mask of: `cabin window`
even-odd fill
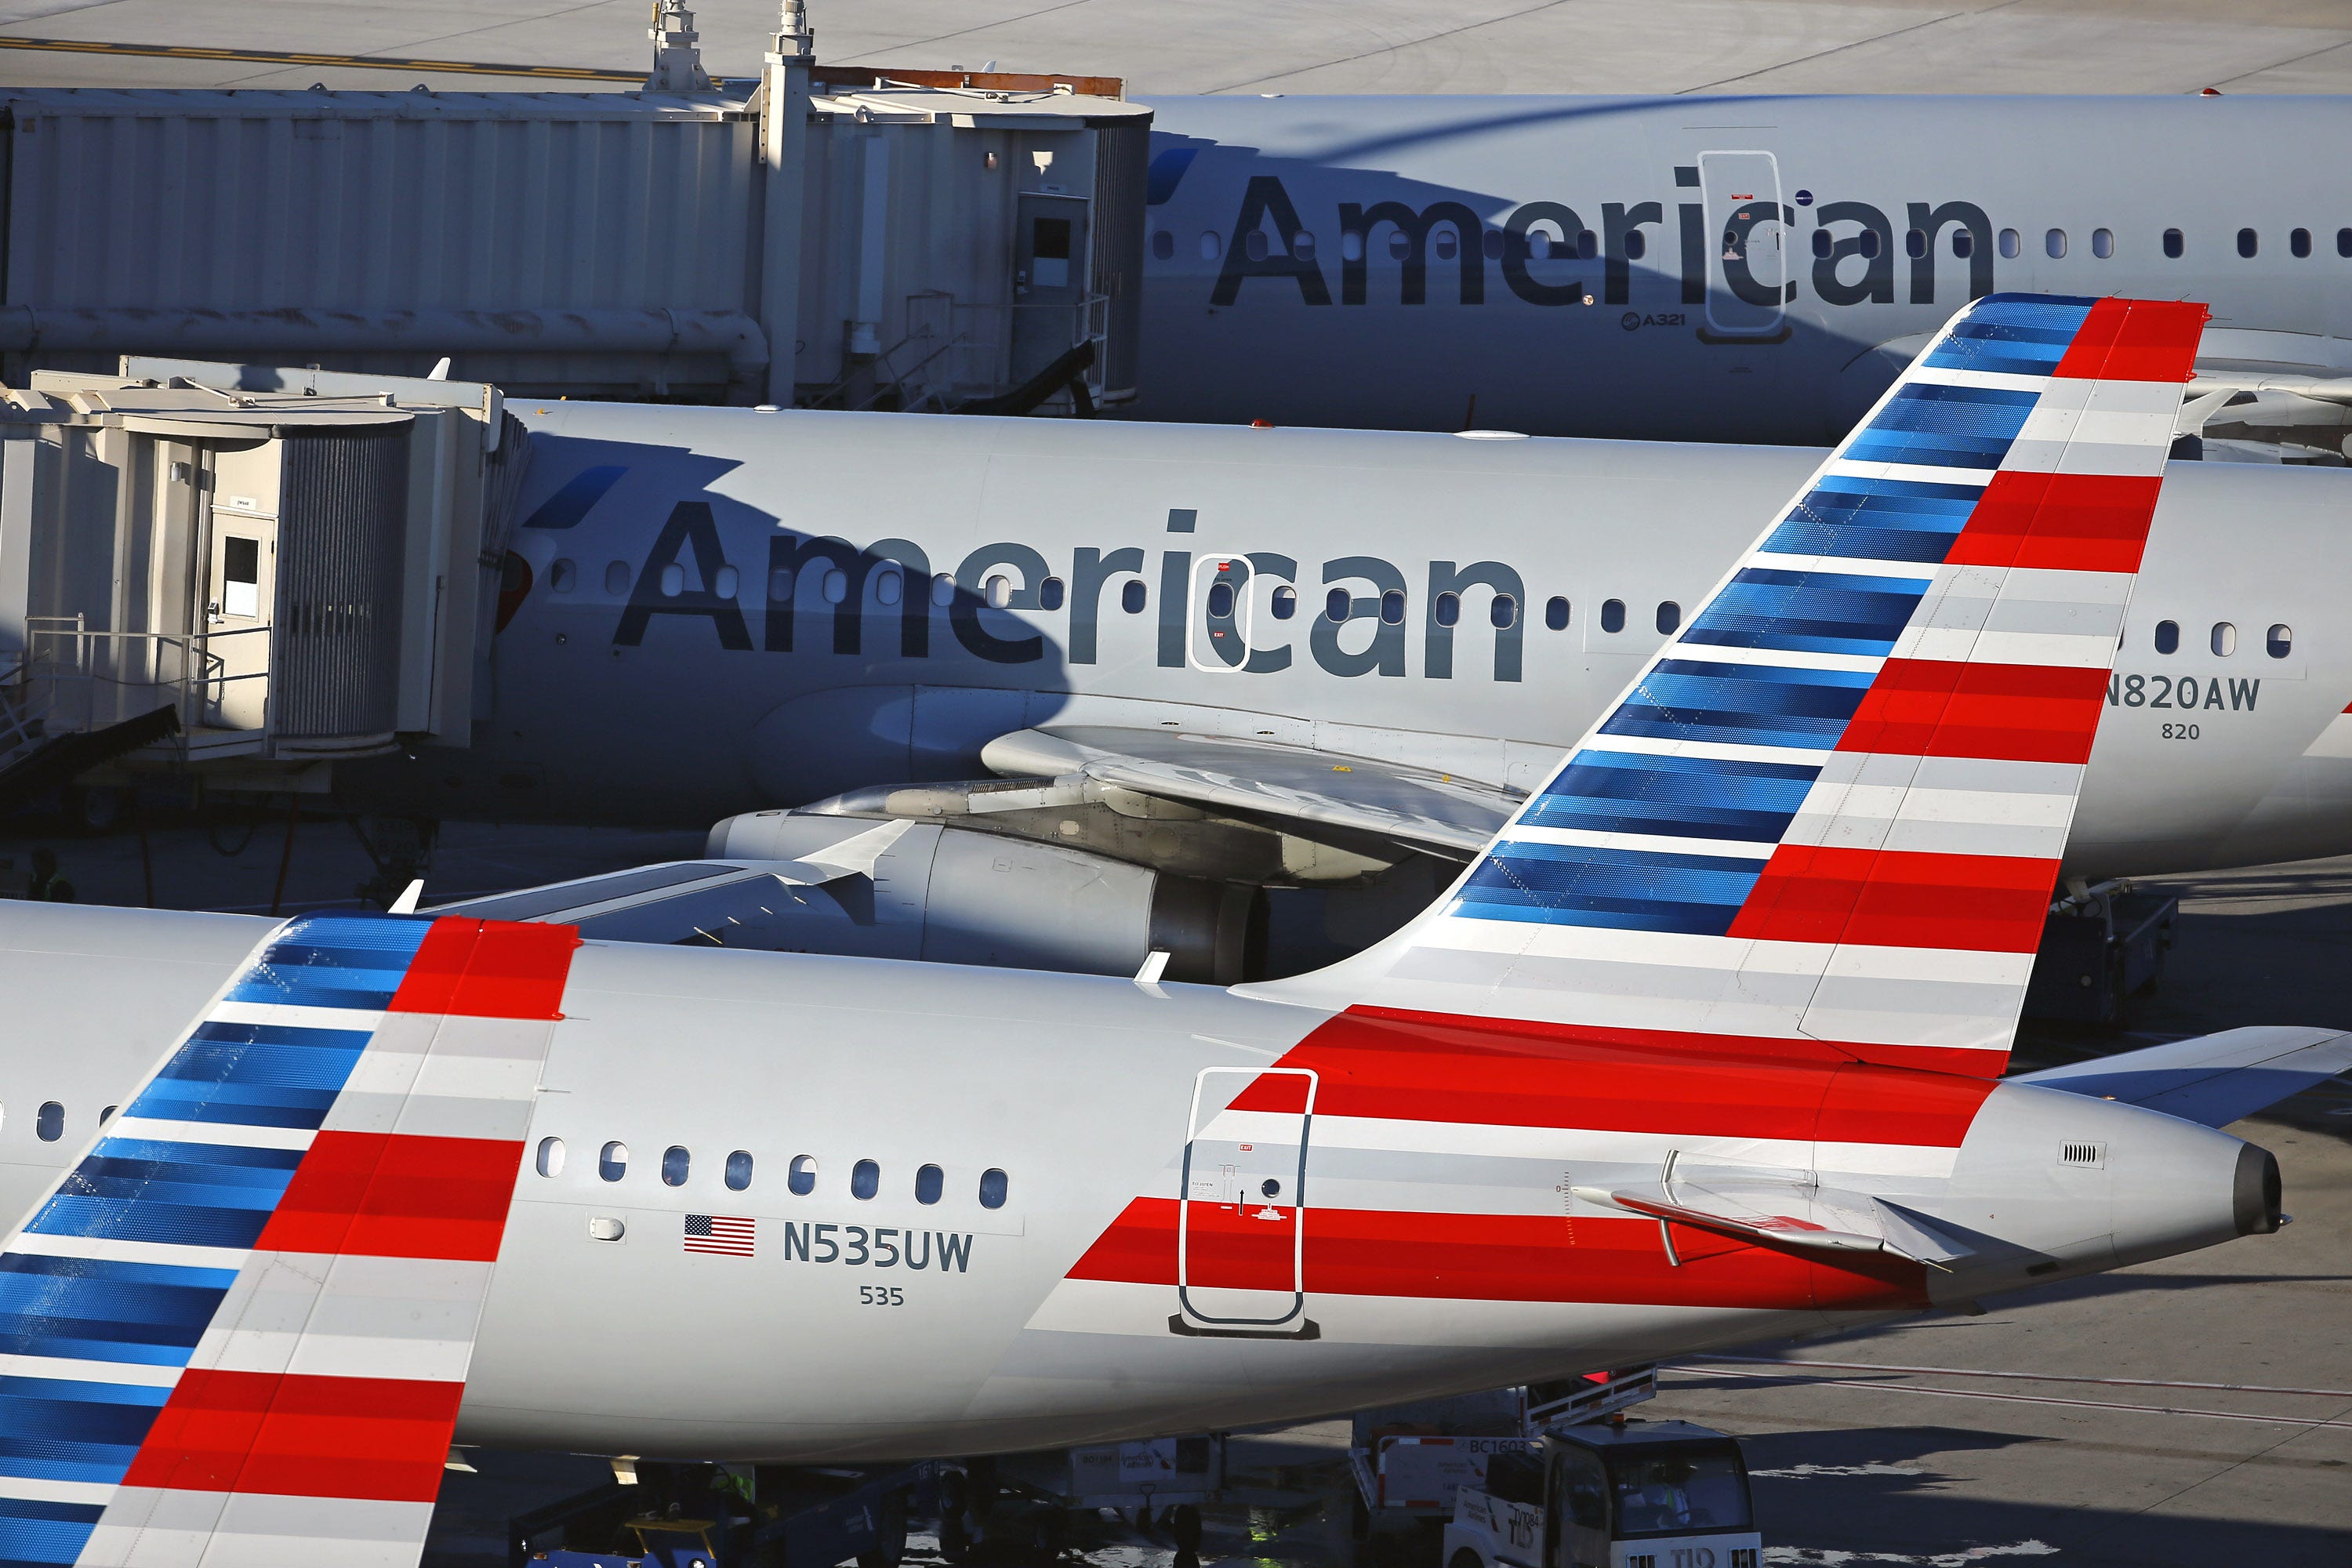
[[[2158,654],[2169,655],[2177,651],[2179,639],[2178,623],[2168,619],[2158,622],[2154,630],[2153,645]]]
[[[1827,259],[1832,255],[1833,241],[1826,229],[1817,228],[1812,232],[1811,246],[1813,255],[1818,258]]]
[[[2092,237],[2092,250],[2095,258],[2102,259],[2111,258],[2114,249],[2114,237],[2112,230],[2102,227],[2094,230]]]
[[[1407,237],[1401,231],[1391,228],[1388,242],[1389,252],[1392,259],[1404,260],[1410,254],[1412,247]],[[1444,238],[1450,236],[1450,229],[1441,231],[1439,243],[1444,244]],[[1448,251],[1441,251],[1442,256]]]
[[[2210,636],[2210,651],[2216,656],[2228,657],[2234,653],[2238,636],[2233,623],[2219,622],[2212,626]]]
[[[1041,583],[1039,590],[1039,603],[1042,609],[1047,611],[1059,611],[1064,605],[1066,594],[1064,581],[1056,577],[1049,576]]]
[[[1003,610],[1008,607],[1012,592],[1010,579],[1002,574],[991,575],[985,582],[983,587],[983,600],[989,608]]]
[[[557,594],[571,594],[577,587],[578,574],[576,563],[567,558],[558,558],[550,564],[549,580],[551,591]]]
[[[1008,1177],[1003,1170],[992,1168],[982,1173],[979,1184],[979,1199],[982,1206],[992,1210],[1003,1207],[1008,1193]]]
[[[2258,253],[2258,232],[2250,226],[2238,230],[2236,238],[2237,251],[2242,258],[2254,258]]]
[[[2017,258],[2021,253],[2021,234],[2014,228],[2000,229],[1998,238],[1998,248],[2000,258],[2012,259]]]
[[[62,1135],[64,1121],[64,1110],[60,1102],[49,1101],[42,1104],[37,1113],[36,1128],[37,1137],[43,1142],[57,1142]]]
[[[687,1180],[690,1170],[690,1153],[685,1147],[672,1145],[666,1150],[660,1166],[661,1181],[667,1185],[674,1187],[683,1185]]]
[[[1222,238],[1216,231],[1202,231],[1199,240],[1199,253],[1202,259],[1212,261],[1218,259],[1222,252]]]
[[[1456,258],[1459,249],[1458,240],[1454,228],[1450,225],[1438,227],[1431,237],[1432,249],[1437,260],[1451,261]],[[1403,247],[1403,237],[1400,233],[1391,239],[1391,254],[1401,258],[1407,253]]]
[[[1363,238],[1360,234],[1350,231],[1342,233],[1341,245],[1341,259],[1348,261],[1358,261],[1362,259],[1364,255]]]
[[[1405,618],[1406,596],[1402,591],[1390,589],[1381,595],[1379,612],[1380,619],[1384,625],[1401,626]]]
[[[2179,228],[2168,228],[2162,234],[2162,251],[2166,258],[2175,259],[2181,258],[2185,251],[2185,237]]]
[[[2341,227],[2336,232],[2336,250],[2339,258],[2352,258],[2352,227]]]
[[[1501,231],[1489,229],[1483,232],[1481,243],[1481,250],[1484,257],[1491,260],[1500,260],[1505,251],[1505,239]]]
[[[815,1156],[806,1154],[793,1156],[788,1166],[787,1186],[794,1195],[805,1196],[812,1193],[815,1184],[818,1165]]]
[[[1219,582],[1212,584],[1207,596],[1206,605],[1209,616],[1215,619],[1230,619],[1234,613],[1235,598],[1234,586],[1230,583]]]
[[[674,562],[665,565],[660,575],[659,589],[664,597],[677,597],[684,591],[685,574],[683,563]]]
[[[732,565],[719,567],[714,576],[713,587],[717,595],[723,599],[733,599],[738,595],[740,581],[739,569]]]
[[[1351,612],[1351,598],[1347,590],[1341,587],[1334,587],[1327,593],[1325,615],[1327,619],[1335,623],[1347,621]]]
[[[955,581],[950,574],[941,573],[933,575],[930,591],[931,602],[935,606],[949,607],[954,603],[957,591]]]
[[[1437,625],[1449,627],[1455,626],[1460,619],[1460,595],[1451,591],[1437,595],[1433,605],[1433,613]]]
[[[751,1182],[754,1167],[753,1156],[747,1151],[737,1150],[730,1153],[725,1163],[723,1175],[725,1184],[729,1190],[740,1192],[747,1189]]]
[[[895,606],[899,603],[903,593],[903,575],[898,569],[892,567],[877,573],[874,578],[874,590],[877,602],[883,606]]]
[[[2308,258],[2312,253],[2312,240],[2310,231],[2305,228],[2294,228],[2290,235],[2290,250],[2292,255],[2298,258]]]
[[[1594,231],[1587,229],[1580,231],[1577,237],[1576,253],[1580,259],[1590,260],[1598,258],[1600,250],[1599,240]]]
[[[1507,629],[1516,623],[1517,616],[1517,602],[1512,595],[1496,594],[1490,602],[1490,623],[1496,629]]]
[[[1276,620],[1287,620],[1296,616],[1297,595],[1295,588],[1286,585],[1276,588],[1272,595],[1271,613]]]
[[[1927,233],[1923,230],[1915,227],[1907,230],[1905,238],[1905,247],[1906,255],[1914,258],[1923,258],[1927,254],[1928,244]]]
[[[1549,629],[1556,631],[1565,630],[1570,623],[1571,608],[1569,599],[1562,596],[1553,596],[1548,600],[1545,614],[1546,624]]]
[[[1267,237],[1263,231],[1254,231],[1244,237],[1243,246],[1247,259],[1254,261],[1264,261],[1269,253]]]
[[[1638,260],[1643,258],[1646,253],[1646,237],[1639,228],[1633,228],[1624,235],[1624,255],[1630,260]]]
[[[827,569],[821,582],[821,596],[825,604],[837,605],[846,602],[849,585],[847,575],[840,569]]]
[[[862,1200],[870,1200],[877,1194],[879,1185],[879,1168],[877,1163],[870,1159],[861,1159],[855,1163],[852,1170],[851,1191],[854,1197]]]
[[[1146,609],[1148,595],[1146,586],[1141,581],[1130,580],[1123,585],[1121,592],[1121,607],[1124,612],[1132,615],[1141,614]]]
[[[1655,628],[1662,634],[1671,635],[1677,630],[1681,620],[1681,611],[1678,603],[1671,601],[1659,603],[1655,615]]]
[[[536,1161],[537,1173],[542,1177],[552,1178],[561,1174],[564,1165],[566,1151],[564,1141],[559,1137],[550,1136],[541,1138],[537,1147]]]
[[[2067,253],[2067,237],[2064,230],[2053,227],[2047,231],[2045,237],[2045,252],[2051,258],[2063,258]]]
[[[2291,655],[2293,644],[2292,627],[2284,624],[2274,624],[2269,627],[2265,642],[2265,651],[2272,658],[2284,659]]]
[[[99,1119],[100,1124],[101,1128],[110,1121],[119,1110],[119,1106],[110,1105],[101,1109]]]
[[[1622,600],[1612,598],[1605,601],[1601,611],[1601,629],[1605,633],[1617,633],[1622,631],[1625,622],[1625,605]]]
[[[633,574],[629,563],[616,559],[608,564],[604,576],[604,588],[608,596],[616,597],[625,596],[629,592]]]
[[[1161,229],[1154,232],[1151,238],[1151,251],[1155,259],[1164,261],[1172,259],[1175,247],[1174,237],[1169,230]]]
[[[614,1140],[604,1145],[600,1154],[598,1172],[601,1179],[608,1183],[620,1181],[625,1174],[629,1155],[625,1143]]]
[[[1881,244],[1878,230],[1866,228],[1859,236],[1859,254],[1868,259],[1875,259],[1879,254]]]
[[[1291,253],[1299,259],[1313,260],[1316,249],[1316,236],[1310,231],[1302,229],[1292,235],[1290,244]]]
[[[940,1202],[943,1193],[943,1170],[936,1164],[925,1164],[918,1169],[914,1189],[919,1203],[925,1205],[935,1205]]]

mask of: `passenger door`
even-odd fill
[[[213,478],[209,553],[198,627],[202,655],[199,675],[204,698],[201,723],[228,730],[252,731],[265,728],[275,599],[275,562],[282,453],[277,442],[257,447],[217,452]]]
[[[1318,1075],[1308,1069],[1211,1068],[1197,1075],[1190,1113],[1180,1196],[1177,1283],[1180,1332],[1310,1337],[1303,1275],[1307,1153]]]
[[[1790,233],[1794,226],[1794,211],[1782,204],[1778,160],[1769,151],[1703,151],[1697,157],[1710,257],[1705,316],[1708,329],[1721,338],[1777,340],[1783,333],[1785,308],[1793,293]]]

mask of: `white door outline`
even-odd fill
[[[1753,337],[1775,334],[1782,327],[1793,255],[1776,155],[1761,149],[1722,149],[1698,153],[1697,157],[1708,253],[1706,315],[1709,330],[1724,335]],[[1765,210],[1741,231],[1738,258],[1758,285],[1770,288],[1774,299],[1769,306],[1742,300],[1731,292],[1724,247],[1727,235],[1748,209],[1759,205]],[[1770,250],[1759,255],[1758,229],[1769,225]],[[1768,279],[1758,264],[1766,255],[1778,256]],[[1733,318],[1723,320],[1719,309]]]
[[[1303,1243],[1307,1209],[1305,1174],[1314,1104],[1319,1079],[1316,1070],[1292,1068],[1216,1067],[1200,1069],[1193,1086],[1180,1184],[1177,1275],[1178,1303],[1184,1316],[1200,1323],[1241,1330],[1281,1330],[1302,1317],[1306,1304],[1303,1272]],[[1189,1275],[1191,1213],[1193,1198],[1196,1146],[1204,1129],[1202,1113],[1205,1089],[1213,1078],[1232,1076],[1255,1081],[1276,1076],[1298,1077],[1307,1080],[1304,1108],[1297,1113],[1297,1163],[1290,1178],[1293,1215],[1292,1263],[1288,1306],[1270,1316],[1203,1311],[1194,1301]],[[1215,1102],[1207,1121],[1212,1123],[1250,1086],[1246,1084]],[[1252,1294],[1277,1295],[1278,1289]]]
[[[1244,668],[1250,655],[1250,638],[1255,626],[1255,596],[1251,591],[1255,576],[1254,565],[1245,552],[1210,552],[1193,562],[1188,586],[1186,655],[1189,665],[1205,673],[1237,673]],[[1239,639],[1231,661],[1213,654],[1203,658],[1204,638],[1214,632],[1209,624],[1208,598],[1216,584],[1211,580],[1229,565],[1238,569],[1239,581],[1232,585],[1234,595],[1231,636]]]

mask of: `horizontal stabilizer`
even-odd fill
[[[991,742],[982,752],[983,764],[1001,776],[1056,778],[1076,774],[1148,795],[1256,817],[1369,834],[1455,858],[1466,858],[1487,845],[1524,803],[1519,793],[1451,774],[1294,745],[1106,725],[1019,731]]]
[[[2314,1027],[2254,1026],[2239,1028],[2015,1077],[2006,1080],[2118,1100],[2216,1129],[2260,1111],[2307,1088],[2352,1068],[2352,1033]]]
[[[1921,1215],[1870,1194],[1821,1186],[1804,1172],[1769,1173],[1740,1168],[1685,1167],[1655,1182],[1571,1189],[1580,1198],[1779,1248],[1883,1252],[1943,1268],[1972,1250]]]

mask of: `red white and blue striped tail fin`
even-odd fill
[[[0,1252],[0,1563],[173,1568],[415,1565],[421,1555],[576,937],[572,928],[442,919],[299,918],[276,931]]]
[[[1853,1058],[1992,1077],[2004,1068],[2207,310],[2196,304],[1997,295],[1973,302],[1949,323],[1442,900],[1387,942],[1319,973],[1261,988],[1265,994],[1360,1010],[1519,1020],[1559,1037]]]

